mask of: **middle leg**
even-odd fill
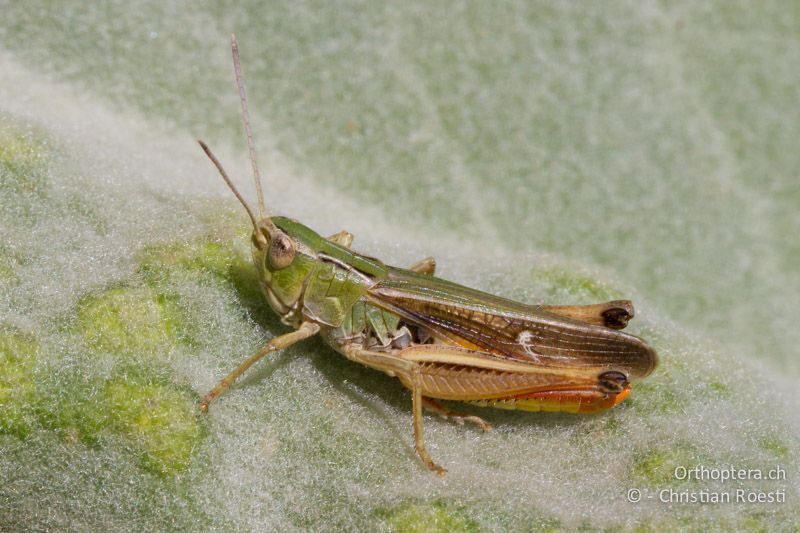
[[[410,266],[408,269],[412,271],[424,274],[430,275],[434,275],[435,270],[436,266],[436,260],[432,257],[427,257]]]
[[[341,231],[326,238],[330,241],[350,249],[354,238],[353,235],[345,230]]]

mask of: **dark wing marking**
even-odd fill
[[[637,337],[610,328],[589,324],[548,312],[537,306],[526,305],[485,293],[436,278],[400,269],[390,269],[387,276],[371,287],[367,294],[374,303],[398,314],[410,322],[431,330],[454,344],[487,352],[524,363],[553,367],[577,367],[620,370],[633,379],[650,374],[657,364],[657,355],[646,343]]]

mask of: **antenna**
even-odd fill
[[[259,228],[266,229],[272,239],[283,234],[267,215],[264,201],[260,175],[257,164],[256,155],[251,129],[246,95],[244,86],[237,41],[235,35],[231,35],[231,45],[236,81],[239,93],[242,111],[242,116],[248,143],[249,152],[258,199],[260,220],[256,218],[255,214],[235,187],[219,161],[209,148],[202,140],[198,140],[201,147],[215,166],[226,183],[246,210],[253,224],[255,237],[261,244],[266,244],[266,240]]]
[[[238,47],[238,43],[234,33],[231,36],[231,47],[236,81],[238,88],[242,112],[242,116],[248,144],[250,158],[252,166],[254,179],[258,197],[259,213],[261,218],[265,218],[266,212],[260,174],[257,163],[256,155],[250,122],[247,99],[243,79]]]
[[[246,210],[252,222],[254,229],[258,229],[257,221],[253,212],[242,196],[233,184],[219,161],[209,148],[203,141],[198,139],[198,142],[203,150],[215,166],[228,186]]]

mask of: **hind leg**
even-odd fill
[[[404,384],[410,388],[412,393],[412,418],[416,450],[428,469],[442,476],[446,474],[447,470],[433,462],[424,445],[422,403],[420,365],[415,362],[406,360],[399,356],[388,353],[365,350],[355,345],[344,348],[345,356],[351,360],[382,371],[393,377],[400,377]]]
[[[479,427],[485,432],[491,431],[492,426],[478,416],[467,415],[451,410],[432,398],[423,397],[423,407],[437,414],[444,419],[449,419],[454,421],[460,425],[464,425],[464,422],[469,422],[474,424]]]

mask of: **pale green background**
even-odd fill
[[[647,326],[679,337],[674,349],[693,370],[662,365],[673,381],[658,383],[650,394],[675,395],[690,415],[684,432],[705,434],[693,444],[713,450],[715,412],[747,427],[763,414],[774,427],[786,425],[783,445],[795,451],[797,402],[790,394],[800,378],[800,274],[800,103],[800,2],[417,2],[265,3],[170,2],[134,3],[0,2],[3,77],[0,106],[5,121],[50,135],[73,166],[63,183],[99,213],[86,218],[110,224],[113,238],[99,243],[64,225],[71,244],[53,271],[29,269],[8,313],[15,323],[41,324],[47,313],[67,312],[82,294],[130,274],[132,254],[146,242],[193,235],[196,197],[215,197],[233,213],[238,207],[191,143],[199,135],[217,147],[242,184],[247,168],[227,40],[234,29],[239,37],[270,207],[330,234],[345,227],[356,234],[356,248],[399,262],[436,254],[442,275],[528,301],[548,294],[527,276],[538,261],[558,263],[605,281],[636,301]],[[470,475],[492,477],[480,470],[449,482],[444,490],[414,470],[418,498],[445,498],[448,505],[469,510],[485,490],[493,503],[476,513],[476,523],[489,528],[537,522],[507,518],[523,507],[543,520],[539,525],[625,527],[662,520],[671,509],[631,507],[618,499],[610,507],[630,516],[621,520],[591,509],[602,480],[589,477],[587,492],[569,491],[528,503],[498,496],[526,477],[507,477],[470,489]],[[380,515],[357,512],[352,523],[341,510],[365,497],[370,508],[391,506],[359,491],[373,482],[355,483],[341,501],[323,493],[320,515],[296,520],[280,506],[261,508],[256,484],[243,481],[221,467],[211,479],[196,470],[188,477],[228,488],[211,499],[208,524],[323,526],[381,523]],[[534,417],[531,425],[543,424],[540,445],[557,454],[569,432],[584,435],[581,451],[562,460],[543,458],[530,471],[581,481],[581,466],[602,460],[581,426]],[[700,414],[706,403],[691,398],[711,367],[755,388],[732,399],[747,417],[720,403]],[[259,407],[295,416],[303,407],[263,396],[273,378],[305,398],[315,393],[288,377],[310,369],[290,366],[248,382]],[[379,442],[399,457],[390,472],[419,469],[409,448],[404,395],[395,390],[389,414],[393,436]],[[254,337],[213,366],[185,379],[200,394],[218,374],[258,345]],[[785,508],[756,509],[757,523],[797,527]],[[459,448],[479,435],[442,424],[447,447]],[[13,249],[26,249],[30,226],[2,228]],[[732,525],[753,517],[733,506],[714,510]],[[720,439],[749,461],[747,438]],[[287,483],[308,507],[315,498],[297,479]],[[341,392],[339,366],[319,382]],[[158,516],[165,528],[170,513],[143,507],[138,517]],[[623,435],[653,431],[631,420]],[[312,344],[317,363],[335,355]],[[239,412],[237,423],[258,425],[257,417]],[[458,470],[459,449],[451,449],[448,467]],[[753,398],[785,405],[785,410],[756,405]],[[621,491],[631,479],[620,473],[613,485]],[[190,512],[171,525],[191,528]],[[97,194],[74,184],[103,183]],[[220,428],[207,429],[217,451]],[[663,420],[664,438],[680,432]],[[96,268],[80,260],[97,251]],[[524,416],[507,423],[527,430]],[[330,473],[320,477],[333,486],[339,478]],[[375,446],[371,436],[358,446]],[[564,300],[570,292],[549,294]],[[269,322],[269,333],[283,331]]]

